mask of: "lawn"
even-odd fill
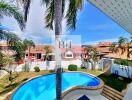
[[[42,75],[50,73],[51,72],[47,71],[43,70],[44,71],[36,72],[20,72],[18,76],[17,76],[15,72],[12,76],[14,77],[14,78],[13,82],[11,86],[9,85],[10,83],[9,79],[9,75],[4,76],[1,80],[0,78],[0,95],[2,95],[6,94],[6,93],[11,91],[19,85],[25,81],[33,77],[40,75]]]
[[[101,74],[103,72],[99,70],[89,70],[83,69],[79,69],[76,71],[80,71],[84,72],[97,76]]]
[[[113,74],[107,75],[102,74],[98,76],[100,78],[104,81],[106,85],[111,87],[112,88],[113,88],[118,91],[120,92],[124,89],[126,89],[128,83],[129,84],[131,81],[132,83],[132,79],[130,79],[122,77],[123,80],[119,79],[119,76]]]

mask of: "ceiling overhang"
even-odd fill
[[[108,16],[112,19],[123,28],[128,32],[132,34],[132,0],[90,0],[88,1],[94,5]]]

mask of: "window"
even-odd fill
[[[73,52],[69,51],[68,50],[65,54],[65,57],[68,58],[73,58]]]
[[[69,57],[72,57],[72,54],[68,54],[65,56]]]

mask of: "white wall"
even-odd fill
[[[131,78],[132,78],[132,66],[127,66],[115,64],[112,64],[111,71],[111,73],[117,74],[124,77]]]
[[[62,68],[66,68],[67,69],[69,64],[74,64],[78,66],[79,68],[81,65],[81,60],[74,60],[70,61],[61,61],[61,66]],[[41,70],[45,70],[46,68],[46,62],[44,61],[40,61],[42,62],[32,62],[31,67],[31,71],[34,71],[34,67],[38,66],[40,69]],[[50,64],[49,65],[48,70],[52,70],[55,69],[55,61],[51,61],[49,62]],[[16,71],[21,71],[23,64],[21,65],[19,65],[16,69]]]

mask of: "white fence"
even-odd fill
[[[111,73],[116,74],[120,76],[122,76],[128,78],[132,78],[132,66],[127,66],[115,64],[112,64],[111,69]]]

